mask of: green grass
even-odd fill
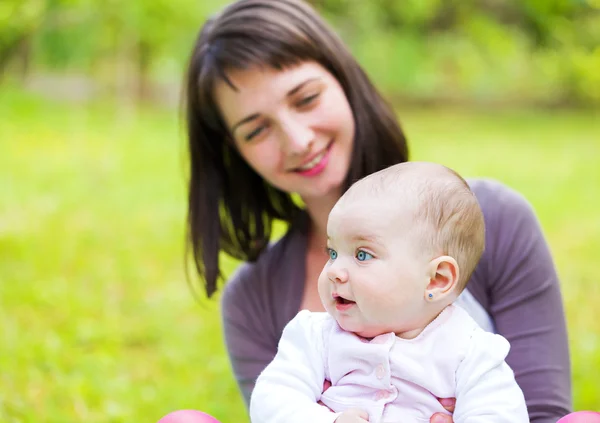
[[[3,88],[0,97],[0,422],[152,422],[173,409],[196,408],[212,413],[226,423],[248,421],[223,348],[217,301],[197,303],[186,285],[183,261],[185,204],[185,145],[176,112],[151,110],[136,112],[106,105],[72,106],[50,103]],[[469,112],[437,110],[401,112],[415,159],[442,161],[468,176],[496,177],[525,194],[537,211],[557,262],[565,299],[572,355],[575,408],[594,409],[600,404],[597,375],[600,368],[600,323],[596,307],[600,296],[596,256],[600,248],[599,190],[600,178],[600,118],[589,113]]]

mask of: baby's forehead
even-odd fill
[[[362,184],[352,188],[342,196],[337,205],[340,210],[348,213],[365,212],[380,214],[385,214],[389,216],[406,216],[408,212],[413,211],[415,207],[420,201],[416,192],[409,188],[385,187]]]
[[[364,199],[356,197],[341,201],[336,204],[332,210],[329,217],[329,224],[344,229],[344,232],[349,232],[353,230],[364,232],[368,231],[375,232],[386,232],[396,227],[405,226],[414,220],[414,215],[411,208],[401,202],[384,198],[370,197]]]
[[[357,195],[354,193],[348,193],[351,195],[344,195],[332,209],[331,213],[339,217],[351,217],[367,213],[371,214],[374,213],[394,213],[394,207],[391,207],[390,201],[386,201],[378,195],[369,196],[367,195]]]
[[[336,242],[372,241],[380,244],[384,244],[384,242],[390,232],[390,224],[380,215],[376,216],[359,213],[360,208],[354,208],[351,213],[346,210],[338,209],[338,213],[332,213],[328,222],[327,230],[328,238]]]

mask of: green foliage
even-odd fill
[[[340,30],[355,54],[384,91],[394,97],[424,99],[431,101],[460,101],[465,99],[496,102],[526,102],[563,105],[600,103],[599,65],[600,49],[600,9],[597,3],[576,0],[474,1],[405,0],[374,0],[367,2],[358,2],[351,0],[323,0],[313,2],[323,9]]]
[[[23,47],[28,41],[31,36],[35,33],[42,21],[45,10],[44,0],[3,0],[0,4],[0,74],[6,65],[10,57],[17,54],[19,49]]]
[[[1,423],[154,422],[171,410],[187,408],[204,409],[225,423],[248,421],[224,351],[217,301],[196,303],[185,282],[184,265],[185,174],[182,136],[175,112],[144,109],[128,116],[115,104],[72,106],[50,103],[2,88],[0,95],[0,257],[0,419]],[[524,111],[467,113],[445,109],[400,112],[409,137],[414,159],[439,161],[453,167],[465,175],[496,178],[522,192],[533,204],[551,247],[561,279],[570,338],[575,409],[596,409],[600,401],[597,373],[600,363],[600,322],[596,316],[600,290],[597,280],[597,253],[600,249],[600,201],[597,197],[600,120],[591,113],[533,113]],[[225,259],[229,275],[236,264]]]
[[[597,0],[475,0],[467,2],[458,0],[311,0],[314,4],[335,27],[387,96],[393,99],[437,101],[521,102],[562,105],[600,104],[600,5]],[[24,57],[35,63],[36,69],[83,73],[106,81],[125,71],[131,74],[127,83],[147,84],[160,81],[180,81],[194,38],[206,18],[226,5],[228,0],[5,0],[0,6],[0,70],[7,68],[9,61]]]

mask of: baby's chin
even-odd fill
[[[384,329],[385,328],[369,327],[367,328],[362,325],[343,324],[345,323],[338,320],[338,323],[343,330],[353,333],[359,337],[364,338],[369,340],[384,334],[389,333],[389,331]]]

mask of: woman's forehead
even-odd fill
[[[215,99],[225,115],[235,115],[253,112],[283,102],[291,91],[300,84],[310,79],[322,79],[331,78],[330,74],[320,65],[315,62],[305,62],[301,64],[280,70],[269,67],[254,67],[243,70],[236,69],[228,71],[226,75],[232,85],[222,79],[218,80],[215,86]]]

